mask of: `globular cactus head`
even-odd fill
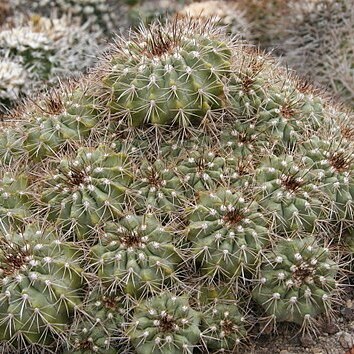
[[[242,193],[221,189],[210,192],[201,192],[198,197],[197,202],[191,211],[188,217],[189,224],[188,229],[188,237],[191,243],[191,250],[200,270],[204,274],[212,281],[225,280],[230,281],[240,276],[247,279],[257,266],[261,251],[269,242],[266,221],[258,211],[259,207],[257,203],[244,198]]]
[[[116,223],[108,222],[100,236],[100,244],[91,248],[92,266],[96,271],[99,278],[112,294],[122,292],[133,297],[139,298],[151,294],[159,293],[165,287],[171,286],[177,279],[177,273],[178,267],[183,261],[177,247],[178,239],[172,229],[161,224],[154,214],[145,214],[144,216],[132,215],[127,215]]]
[[[104,70],[98,70],[100,85],[99,93],[104,99],[111,115],[116,118],[117,124],[132,127],[175,125],[181,128],[198,125],[209,116],[225,107],[225,82],[230,74],[231,64],[231,42],[220,37],[219,33],[211,23],[207,23],[201,26],[197,23],[185,21],[182,26],[177,21],[169,23],[163,27],[156,23],[134,35],[127,41],[119,37],[106,60]]]
[[[89,290],[86,298],[83,302],[82,306],[70,329],[70,334],[68,340],[68,345],[66,350],[64,350],[64,354],[74,353],[77,354],[88,354],[92,353],[109,354],[115,354],[124,343],[122,334],[124,322],[124,310],[122,306],[122,297],[118,296],[110,296],[104,295],[102,289],[96,289]]]
[[[308,326],[315,331],[315,319],[318,314],[325,313],[330,314],[332,307],[331,303],[336,301],[338,294],[336,276],[339,266],[328,248],[319,246],[313,237],[309,236],[301,239],[297,238],[281,240],[275,248],[267,256],[260,269],[258,285],[253,291],[253,297],[264,309],[267,315],[275,321],[288,321],[302,325],[305,330]]]
[[[122,205],[124,202],[126,189],[132,179],[128,159],[126,155],[122,153],[116,153],[104,147],[98,147],[97,149],[81,148],[78,151],[76,156],[71,156],[60,161],[54,175],[43,181],[44,185],[41,201],[47,206],[48,220],[54,220],[65,229],[75,229],[77,237],[80,239],[86,235],[102,220],[122,216]]]
[[[127,334],[137,354],[152,352],[160,354],[169,353],[173,354],[193,352],[200,338],[200,323],[201,313],[192,309],[189,304],[187,296],[179,296],[169,293],[163,293],[154,297],[139,304],[134,310],[131,321],[127,330]]]
[[[241,314],[237,305],[231,302],[225,302],[223,303],[218,303],[211,306],[203,313],[201,337],[205,347],[210,351],[222,353],[225,352],[231,352],[237,349],[242,340],[246,339],[247,332],[245,328],[245,319]]]
[[[1,283],[0,305],[1,311],[1,342],[5,344],[9,351],[13,348],[25,351],[32,347],[38,349],[42,347],[50,346],[64,336],[69,319],[81,301],[83,280],[83,270],[80,265],[82,253],[78,246],[58,236],[54,230],[37,224],[30,224],[25,227],[23,232],[18,231],[14,228],[9,227],[1,231],[0,259],[1,265],[0,271]]]

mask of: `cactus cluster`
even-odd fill
[[[8,353],[152,353],[156,354],[233,353],[247,337],[256,317],[266,318],[268,323],[291,322],[303,331],[313,331],[319,316],[330,316],[342,290],[342,258],[351,252],[354,190],[354,129],[352,117],[334,105],[308,84],[290,75],[271,58],[228,36],[212,20],[184,18],[161,23],[156,22],[125,38],[118,37],[94,70],[75,83],[68,83],[19,107],[1,126],[0,135],[0,349]]]
[[[35,15],[33,15],[28,19],[19,19],[17,26],[9,25],[3,27],[0,32],[0,55],[4,58],[1,63],[1,74],[2,80],[0,94],[1,111],[5,111],[13,105],[21,98],[25,97],[29,94],[34,95],[35,91],[43,90],[43,82],[52,85],[58,83],[58,77],[76,76],[84,71],[89,67],[93,65],[94,59],[93,55],[98,53],[101,49],[97,35],[89,34],[86,26],[81,26],[71,23],[69,18],[51,19]]]

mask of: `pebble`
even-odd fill
[[[353,347],[354,345],[354,341],[352,335],[346,332],[341,332],[343,331],[339,332],[338,331],[339,337],[339,341],[341,345],[344,349],[349,349]]]
[[[312,354],[326,354],[324,350],[319,348],[313,348],[312,350]]]

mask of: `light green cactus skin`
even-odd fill
[[[36,225],[28,225],[23,233],[14,233],[10,231],[2,235],[0,255],[1,261],[1,282],[0,305],[1,322],[0,329],[0,341],[6,341],[16,348],[26,349],[26,345],[49,345],[57,337],[62,335],[74,310],[81,302],[83,280],[82,275],[83,270],[80,266],[80,261],[82,254],[79,248],[72,243],[60,240],[56,234],[50,230],[43,231]]]
[[[182,177],[184,182],[189,188],[189,195],[193,195],[197,191],[204,191],[217,188],[217,187],[224,183],[224,172],[226,168],[226,160],[224,156],[219,156],[213,151],[206,146],[204,150],[197,146],[193,149],[187,150],[180,156],[181,160],[177,166],[177,170]]]
[[[240,313],[237,305],[233,303],[223,302],[212,306],[205,311],[203,313],[201,328],[202,330],[201,337],[205,347],[213,352],[231,352],[236,349],[238,345],[245,337],[247,333],[245,329],[243,316]]]
[[[244,276],[247,271],[254,271],[260,252],[268,243],[268,231],[266,227],[266,220],[258,211],[259,207],[256,202],[252,202],[245,200],[241,193],[221,189],[214,192],[208,192],[200,193],[197,203],[188,216],[189,223],[188,232],[188,238],[191,243],[191,249],[196,260],[199,264],[200,270],[212,278],[231,280],[241,275]]]
[[[128,157],[122,153],[115,153],[111,150],[102,146],[96,149],[84,148],[79,149],[76,157],[67,158],[57,162],[57,174],[46,180],[41,199],[48,209],[48,219],[55,221],[65,229],[73,227],[80,239],[85,238],[96,225],[105,220],[121,216],[126,196],[127,187],[132,180]]]
[[[10,166],[16,161],[22,157],[26,154],[23,148],[23,142],[24,138],[20,131],[14,128],[10,128],[4,127],[3,130],[0,126],[0,160],[1,158],[0,165],[2,167]]]
[[[186,199],[184,195],[185,188],[181,177],[175,172],[175,168],[173,164],[169,164],[159,159],[152,163],[146,160],[142,161],[141,164],[136,172],[136,181],[131,185],[131,189],[138,191],[136,208],[141,209],[142,211],[151,209],[152,208],[157,212],[176,212],[182,209]]]
[[[97,268],[97,275],[101,280],[105,286],[109,288],[112,293],[117,293],[119,290],[134,297],[153,293],[157,293],[166,285],[170,284],[176,277],[177,266],[183,261],[178,252],[175,244],[178,240],[175,234],[166,227],[162,226],[153,214],[145,214],[144,216],[128,215],[116,222],[109,222],[104,229],[104,235],[100,237],[101,243],[91,248],[91,261],[94,268]]]
[[[122,305],[122,298],[118,297],[102,295],[99,290],[94,290],[88,295],[83,308],[84,316],[78,317],[76,323],[72,324],[71,335],[69,339],[70,349],[66,350],[63,354],[89,354],[93,353],[104,354],[116,354],[120,344],[118,338],[122,337],[121,333],[124,321]]]
[[[335,291],[336,285],[335,277],[338,269],[338,265],[334,261],[330,259],[329,250],[316,244],[314,237],[310,236],[306,238],[279,241],[275,249],[267,257],[260,269],[259,284],[253,291],[253,298],[263,307],[267,314],[274,317],[278,321],[287,321],[296,323],[302,325],[313,318],[318,314],[325,313],[331,308],[332,295]]]
[[[179,354],[185,352],[193,352],[194,348],[199,341],[200,337],[200,323],[201,313],[192,309],[189,305],[187,296],[178,296],[168,293],[162,293],[162,294],[142,302],[136,307],[130,324],[127,333],[137,354],[143,354],[147,353],[158,354]]]
[[[70,145],[88,138],[91,131],[99,121],[98,113],[95,109],[94,103],[86,97],[79,87],[66,97],[57,99],[54,95],[47,98],[43,103],[39,103],[39,106],[44,105],[42,109],[35,107],[33,111],[29,113],[29,122],[24,125],[23,130],[25,137],[23,144],[24,148],[34,160],[39,160],[54,154],[66,146]]]
[[[317,186],[312,179],[308,169],[296,156],[290,155],[271,156],[256,169],[256,178],[259,186],[261,197],[260,203],[267,213],[272,215],[275,225],[275,231],[290,233],[296,231],[304,231],[311,232],[315,230],[317,224],[321,218],[325,218],[325,211],[321,199],[321,194],[318,190]]]
[[[206,36],[199,32],[187,28],[183,36],[179,38],[178,49],[172,54],[168,53],[169,47],[175,46],[173,37],[167,34],[161,43],[156,43],[149,33],[145,34],[144,42],[139,42],[139,38],[133,41],[122,41],[118,43],[112,57],[107,63],[109,74],[102,78],[103,83],[102,92],[108,96],[107,104],[112,112],[121,117],[129,126],[140,127],[147,124],[158,125],[174,125],[183,127],[200,124],[201,120],[211,111],[220,109],[225,106],[224,79],[228,77],[231,66],[231,51],[226,43],[213,36]],[[162,56],[160,51],[165,52]]]
[[[231,104],[237,115],[248,118],[244,121],[247,129],[253,128],[256,134],[259,138],[263,135],[270,137],[272,141],[279,141],[285,147],[292,147],[307,134],[318,130],[325,120],[323,109],[323,103],[320,98],[314,97],[301,93],[301,85],[298,89],[294,89],[293,84],[285,82],[281,90],[277,87],[267,87],[268,77],[267,70],[262,70],[262,62],[261,60],[255,68],[246,70],[241,68],[242,71],[233,77],[230,84],[230,96]]]
[[[13,177],[11,173],[5,172],[0,181],[0,229],[7,229],[11,226],[20,225],[25,219],[31,215],[30,208],[31,204],[31,200],[29,192],[27,188],[28,186],[28,179],[25,174]]]
[[[352,163],[354,156],[347,142],[340,143],[314,137],[303,145],[302,149],[305,156],[303,160],[307,166],[311,167],[311,177],[316,181],[322,193],[326,196],[327,200],[328,208],[338,215],[336,216],[345,220],[352,217],[354,209],[354,167]]]
[[[34,104],[27,104],[25,113],[21,111],[22,107],[15,118],[23,120],[23,124],[13,127],[11,125],[8,127],[4,126],[0,139],[0,150],[1,164],[8,165],[15,161],[28,155],[33,161],[37,162],[44,159],[87,139],[94,130],[99,121],[99,116],[94,102],[85,92],[85,83],[81,87],[69,86],[63,88],[60,94],[55,90],[42,98]]]

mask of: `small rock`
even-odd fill
[[[323,349],[319,348],[313,348],[312,350],[312,354],[325,354],[325,351]]]
[[[343,331],[339,337],[339,341],[341,345],[344,349],[349,349],[353,347],[354,343],[353,337],[348,333]]]

